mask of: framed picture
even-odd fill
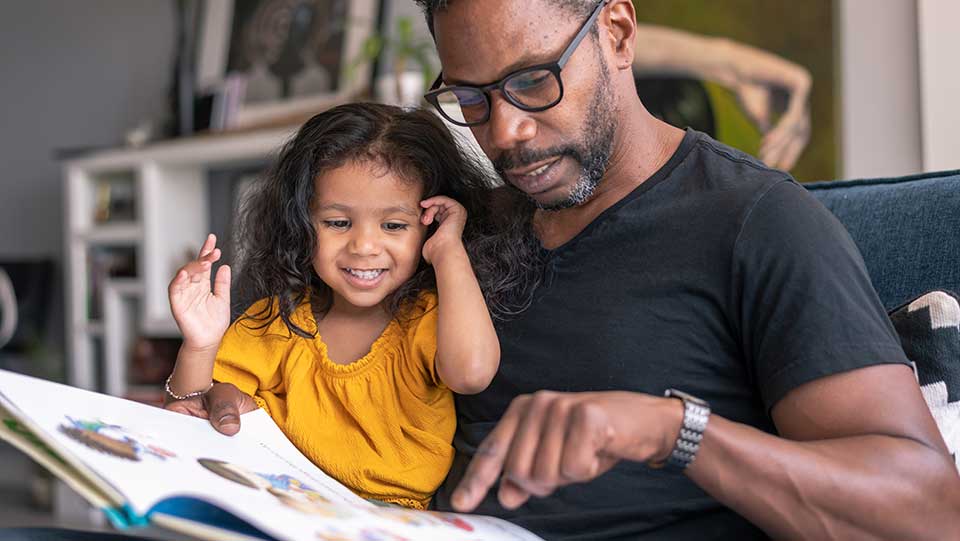
[[[313,113],[352,99],[369,90],[371,70],[351,69],[351,65],[360,55],[363,43],[376,29],[379,0],[208,0],[203,4],[196,55],[197,88],[201,91],[215,91],[219,88],[227,88],[228,97],[223,100],[233,106],[225,127],[243,128],[297,121]]]
[[[758,158],[771,166],[790,171],[799,181],[834,179],[839,171],[840,142],[836,54],[833,0],[810,0],[803,2],[780,0],[639,0],[635,2],[639,22],[634,72],[640,98],[651,113],[679,127],[692,127]]]

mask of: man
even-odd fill
[[[533,228],[545,252],[544,276],[528,310],[498,328],[502,346],[501,371],[487,392],[458,399],[457,462],[437,500],[439,507],[503,516],[550,539],[855,538],[941,539],[959,534],[960,481],[855,247],[836,220],[788,176],[698,133],[674,129],[650,116],[637,98],[631,71],[637,29],[631,0],[417,0],[425,9],[442,63],[442,77],[428,96],[447,115],[469,128],[508,184],[534,202]],[[239,430],[238,413],[256,406],[222,383],[209,392],[204,409],[221,432]]]
[[[500,327],[502,370],[487,392],[458,398],[458,463],[437,499],[441,507],[499,515],[555,539],[746,538],[768,535],[785,538],[938,537],[959,535],[960,481],[856,249],[837,221],[789,177],[699,134],[677,130],[651,117],[637,98],[632,73],[636,32],[634,6],[627,0],[419,0],[434,35],[443,75],[427,98],[437,106],[455,98],[463,111],[450,119],[468,126],[505,181],[537,203],[533,229],[548,254],[544,281],[527,312]],[[662,397],[671,387],[708,402],[712,412],[680,393]],[[672,469],[650,468],[670,460]]]

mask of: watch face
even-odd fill
[[[693,396],[685,392],[674,389],[668,389],[665,393],[665,397],[672,397],[679,398],[686,401],[705,407],[709,407],[709,404],[705,401],[699,398]]]

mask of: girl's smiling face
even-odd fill
[[[313,266],[318,276],[333,290],[333,310],[352,310],[379,307],[385,298],[412,277],[419,265],[427,228],[420,223],[422,186],[404,179],[376,163],[351,161],[340,167],[320,175],[315,181],[315,195],[312,210],[318,240],[313,257]]]

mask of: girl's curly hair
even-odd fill
[[[424,110],[410,110],[382,104],[362,103],[339,106],[310,118],[281,150],[274,165],[241,202],[234,315],[242,313],[259,299],[275,299],[242,317],[262,329],[280,317],[292,333],[309,338],[314,333],[297,325],[290,317],[299,306],[309,300],[315,318],[322,319],[332,305],[332,291],[315,273],[312,261],[317,237],[311,210],[315,179],[350,162],[368,162],[383,167],[410,183],[422,183],[424,199],[437,195],[451,196],[467,208],[468,220],[462,237],[493,318],[502,320],[525,309],[539,281],[541,265],[540,245],[532,233],[532,205],[508,190],[496,189],[495,182],[482,166],[460,149],[454,136],[436,115]],[[424,291],[437,289],[433,269],[422,260],[413,276],[386,299],[388,308],[395,315]]]

